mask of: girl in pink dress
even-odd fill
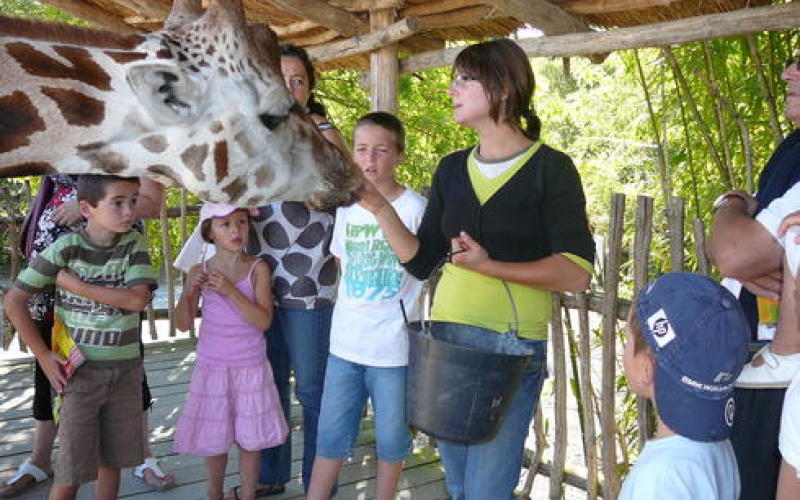
[[[235,442],[240,448],[240,478],[242,487],[236,491],[238,498],[254,499],[260,464],[260,450],[284,443],[288,430],[266,354],[265,330],[270,326],[272,315],[271,276],[267,264],[245,253],[250,225],[248,211],[226,205],[206,204],[201,209],[199,227],[204,241],[215,245],[216,253],[211,259],[193,266],[189,273],[186,286],[176,308],[176,326],[183,331],[190,328],[202,297],[202,318],[197,349],[197,358],[187,398],[177,424],[174,447],[176,452],[206,457],[208,476],[207,496],[213,500],[222,499],[228,448]]]

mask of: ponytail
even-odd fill
[[[525,136],[533,141],[539,140],[541,128],[541,120],[532,108],[526,108],[522,113],[522,117],[525,119],[526,125],[522,130]]]

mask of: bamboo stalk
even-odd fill
[[[530,494],[536,476],[542,463],[544,450],[547,446],[546,435],[544,431],[542,410],[541,409],[541,404],[537,404],[533,421],[533,427],[535,439],[535,447],[534,456],[530,463],[523,490],[523,497],[530,498]]]
[[[566,460],[567,434],[567,388],[566,384],[567,378],[565,356],[564,336],[561,309],[560,293],[552,293],[551,343],[554,360],[553,365],[555,374],[554,379],[554,434],[552,468],[550,476],[549,499],[554,500],[560,500],[564,495],[563,479]]]
[[[645,97],[653,139],[657,146],[657,157],[658,161],[660,182],[664,199],[668,199],[670,193],[669,178],[667,171],[667,162],[659,129],[652,103],[652,101],[639,56],[638,50],[634,50],[633,52],[641,84]]]
[[[682,126],[683,124],[685,146],[687,150],[687,161],[689,168],[690,175],[692,183],[692,192],[696,217],[700,217],[700,203],[698,187],[696,167],[693,161],[692,146],[687,117],[686,117],[684,100],[682,100],[680,86],[676,79],[675,86],[679,98]]]
[[[633,272],[634,294],[634,300],[647,283],[650,260],[650,249],[652,241],[653,211],[653,199],[650,197],[638,195],[635,214],[633,247],[632,251],[633,257]],[[637,413],[637,420],[639,435],[639,449],[641,450],[652,433],[653,409],[649,399],[637,395],[636,399]]]
[[[166,205],[166,201],[160,206],[161,239],[162,237],[162,257],[167,288],[167,306],[169,322],[169,326],[168,333],[169,337],[176,337],[176,332],[174,322],[174,312],[175,294],[173,276],[171,249],[171,244],[169,236],[169,221],[167,217]]]
[[[722,147],[723,159],[727,170],[730,171],[733,167],[732,157],[727,128],[719,100],[715,99],[712,107],[717,123],[719,135],[719,140]],[[701,43],[703,50],[703,59],[705,67],[705,78],[716,85],[717,78],[714,68],[709,41],[704,41]]]
[[[156,315],[151,301],[147,305],[146,310],[146,318],[148,323],[150,338],[154,341],[158,340],[158,333],[156,323]],[[146,228],[149,224],[149,221],[145,219],[144,224]],[[146,240],[148,231],[145,228],[144,234]],[[149,244],[146,243],[149,249]]]
[[[581,392],[581,401],[583,409],[583,434],[584,454],[587,471],[587,500],[595,500],[597,496],[598,483],[597,442],[594,414],[591,399],[593,392],[592,382],[590,341],[591,333],[588,315],[588,306],[585,293],[577,294],[578,307],[579,337],[580,376],[579,380]]]
[[[695,245],[695,252],[698,264],[698,273],[708,276],[710,271],[710,265],[705,250],[705,232],[704,223],[701,218],[695,218],[693,221],[693,230]]]
[[[727,189],[732,189],[734,184],[732,172],[726,169],[720,157],[718,150],[713,141],[710,130],[703,120],[701,116],[696,102],[679,65],[676,60],[672,50],[668,47],[662,47],[662,53],[672,69],[673,75],[682,89],[690,110],[697,125],[706,143],[712,160],[720,172],[721,178]]]
[[[603,498],[616,498],[619,490],[619,476],[616,468],[615,417],[615,400],[616,390],[615,381],[617,352],[616,347],[617,304],[622,241],[624,226],[625,196],[621,194],[614,194],[611,203],[608,237],[608,252],[604,279],[605,293],[602,324],[602,356],[601,395],[602,468],[604,477],[603,488]]]
[[[685,268],[684,257],[684,202],[683,198],[677,197],[671,197],[669,201],[668,214],[668,227],[670,254],[670,270],[673,272],[683,272]]]
[[[774,146],[777,147],[783,140],[783,133],[778,118],[777,110],[775,104],[775,99],[770,87],[767,82],[763,69],[763,63],[758,45],[753,34],[749,34],[745,37],[753,63],[756,75],[758,79],[760,88],[764,98],[770,121],[772,135],[773,135]]]
[[[183,188],[181,189],[180,204],[179,208],[180,210],[180,220],[181,242],[181,247],[186,244],[188,236],[187,205],[187,190]],[[191,321],[189,333],[191,338],[195,338],[196,334],[195,321]],[[180,272],[182,285],[185,289],[187,277],[187,273]]]

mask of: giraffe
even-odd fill
[[[203,14],[199,0],[176,0],[162,30],[147,34],[121,35],[97,30],[0,17],[0,177],[55,173],[102,173],[129,176],[148,175],[168,185],[178,183],[207,201],[254,207],[278,200],[301,200],[318,209],[352,202],[363,180],[348,154],[325,140],[286,89],[280,71],[277,36],[265,25],[247,25],[241,0],[212,0]]]

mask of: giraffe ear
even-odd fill
[[[146,63],[130,67],[127,74],[127,79],[134,93],[138,97],[148,114],[157,122],[163,125],[176,125],[195,118],[197,108],[204,94],[205,85],[190,76],[176,67],[158,63]]]

